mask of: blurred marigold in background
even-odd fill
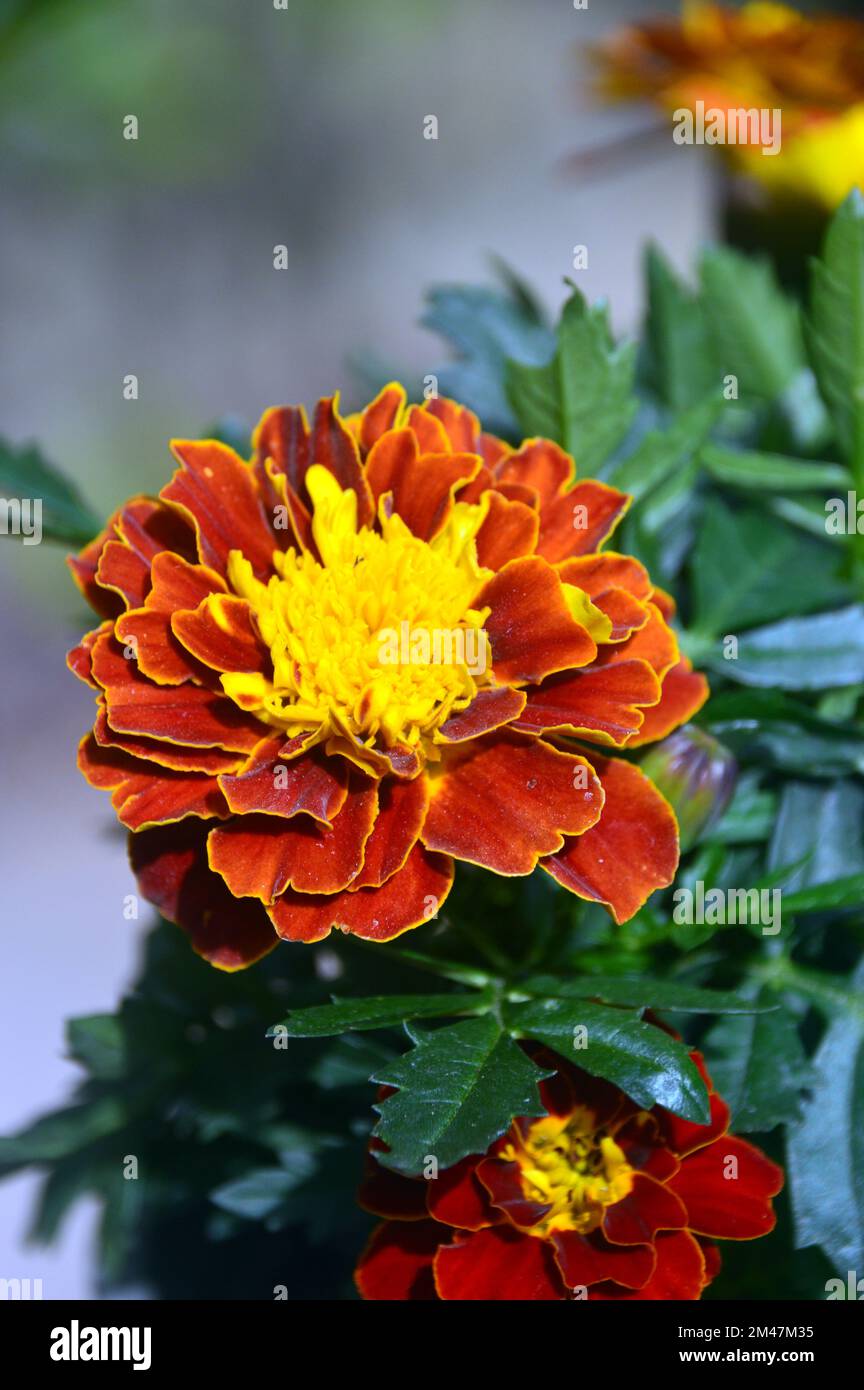
[[[747,3],[739,11],[709,3],[685,2],[680,20],[659,18],[627,27],[598,49],[602,92],[613,99],[649,98],[670,114],[703,101],[705,108],[726,112],[735,109],[780,110],[783,140],[778,152],[767,156],[757,144],[721,144],[724,157],[736,171],[748,175],[779,199],[803,199],[831,211],[855,185],[864,184],[864,22],[837,16],[806,16],[783,4]]]
[[[134,497],[70,565],[83,592],[104,620],[69,656],[71,669],[97,691],[97,721],[79,749],[80,770],[94,786],[109,790],[120,821],[131,831],[130,854],[142,894],[189,933],[196,951],[223,969],[240,969],[283,940],[317,942],[334,927],[381,942],[434,917],[450,891],[456,858],[507,876],[530,874],[538,864],[566,888],[626,919],[675,874],[678,830],[668,803],[637,767],[608,753],[662,738],[702,706],[708,685],[681,656],[669,622],[672,604],[635,559],[602,549],[631,500],[600,481],[574,481],[574,463],[557,445],[539,439],[514,449],[483,431],[472,412],[444,399],[408,407],[403,388],[391,384],[361,413],[342,420],[335,398],[318,402],[311,428],[301,407],[268,410],[255,432],[250,463],[218,441],[174,442],[179,468],[157,498]],[[574,738],[602,748],[586,760]]]
[[[387,1219],[377,1228],[359,1262],[355,1278],[361,1295],[371,1300],[565,1300],[576,1296],[590,1299],[698,1300],[721,1268],[715,1239],[749,1240],[769,1233],[776,1222],[770,1199],[783,1187],[783,1171],[751,1144],[728,1133],[729,1107],[714,1091],[699,1053],[690,1054],[710,1087],[710,1124],[697,1125],[658,1106],[643,1111],[616,1087],[542,1051],[534,1059],[556,1070],[539,1088],[548,1114],[540,1118],[521,1118],[481,1156],[470,1156],[433,1178],[408,1178],[382,1167],[371,1152],[360,1204]]]

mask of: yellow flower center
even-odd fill
[[[633,1184],[633,1172],[614,1139],[597,1126],[593,1112],[581,1106],[568,1116],[546,1116],[533,1123],[524,1138],[514,1126],[511,1139],[499,1157],[518,1163],[523,1191],[527,1199],[548,1206],[549,1211],[538,1224],[527,1228],[531,1234],[543,1237],[554,1231],[572,1230],[584,1234],[595,1230],[601,1223],[604,1209],[628,1196]]]
[[[229,556],[228,577],[233,590],[249,602],[261,637],[271,651],[273,680],[256,674],[230,673],[222,676],[223,688],[235,701],[290,737],[315,731],[321,737],[353,736],[367,745],[420,744],[434,758],[434,733],[450,715],[469,706],[479,687],[491,681],[491,655],[483,626],[490,610],[471,607],[491,572],[478,565],[475,538],[489,505],[456,503],[441,531],[428,543],[415,536],[398,515],[379,510],[380,533],[357,525],[357,498],[353,490],[342,490],[328,469],[314,464],[305,478],[313,506],[312,530],[321,560],[295,549],[274,552],[275,574],[266,585],[255,578],[250,563],[236,550]]]

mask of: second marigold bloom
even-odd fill
[[[355,1279],[362,1296],[374,1300],[562,1301],[569,1298],[663,1300],[697,1300],[721,1267],[715,1239],[751,1239],[769,1233],[775,1222],[771,1199],[782,1188],[783,1172],[752,1144],[728,1134],[729,1108],[713,1089],[699,1053],[690,1054],[709,1086],[711,1117],[708,1125],[697,1125],[658,1106],[643,1111],[619,1089],[545,1052],[534,1057],[556,1070],[539,1088],[547,1116],[517,1119],[486,1155],[471,1156],[431,1179],[403,1177],[382,1167],[372,1154],[360,1201],[371,1211],[388,1218],[373,1235],[359,1263]]]
[[[483,432],[473,413],[444,399],[408,407],[401,387],[392,384],[358,416],[340,419],[335,399],[320,401],[310,428],[302,408],[267,411],[255,433],[251,463],[216,441],[174,443],[179,469],[157,498],[134,498],[113,516],[107,529],[71,563],[79,585],[105,621],[69,655],[72,669],[97,690],[97,719],[80,749],[80,768],[92,784],[110,790],[120,821],[131,830],[131,858],[143,895],[187,930],[198,953],[225,969],[247,966],[282,939],[317,942],[334,927],[384,941],[433,917],[451,889],[455,858],[507,875],[529,875],[538,864],[567,888],[625,919],[674,875],[679,850],[674,814],[634,765],[606,755],[662,737],[701,707],[708,687],[680,656],[669,620],[672,604],[634,559],[603,549],[630,498],[601,482],[575,481],[573,461],[554,443],[533,439],[515,450]],[[586,759],[574,740],[602,748]]]

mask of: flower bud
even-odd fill
[[[641,769],[655,784],[672,806],[678,819],[682,852],[687,849],[721,818],[732,797],[737,779],[738,770],[735,758],[717,739],[694,725],[686,725],[658,744],[642,761]]]

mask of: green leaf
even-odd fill
[[[35,444],[16,448],[0,438],[0,494],[7,499],[42,501],[42,538],[82,547],[101,529],[101,521],[88,507],[75,486],[46,461]]]
[[[804,859],[802,867],[795,872],[784,887],[783,911],[792,911],[793,899],[799,897],[798,890],[811,890],[817,885],[834,885],[836,881],[864,873],[864,790],[857,781],[846,779],[823,784],[791,780],[784,785],[767,863],[770,869]],[[798,911],[811,910],[802,896]],[[846,890],[834,889],[838,898],[842,898]]]
[[[643,1022],[636,1013],[577,1000],[553,999],[507,1006],[506,1021],[516,1035],[535,1039],[584,1069],[617,1085],[638,1104],[650,1109],[656,1103],[701,1125],[709,1122],[708,1091],[685,1046],[654,1025]],[[587,1030],[577,1035],[576,1028]]]
[[[0,1169],[55,1161],[123,1127],[128,1117],[126,1106],[120,1100],[113,1097],[104,1097],[89,1103],[72,1106],[43,1116],[27,1129],[14,1136],[0,1137]]]
[[[393,1058],[393,1050],[374,1041],[351,1033],[339,1038],[316,1062],[310,1072],[310,1078],[324,1090],[336,1090],[342,1087],[356,1085],[365,1085],[377,1067]]]
[[[703,1048],[716,1089],[731,1107],[733,1127],[748,1132],[769,1131],[778,1125],[794,1122],[801,1117],[801,1091],[813,1083],[813,1073],[804,1051],[794,1016],[783,1008],[767,1012],[723,1018],[712,1027],[704,1039]],[[773,996],[764,989],[758,998],[768,1002]]]
[[[316,1163],[314,1155],[308,1155],[305,1164],[300,1160],[291,1168],[278,1167],[252,1170],[239,1178],[222,1184],[211,1193],[211,1200],[220,1209],[249,1220],[260,1220],[272,1214],[280,1208],[285,1197],[308,1178],[315,1171]]]
[[[704,400],[679,415],[666,429],[648,431],[632,454],[618,464],[603,479],[613,486],[631,494],[637,501],[674,474],[687,463],[705,439],[720,411],[720,402],[719,398]]]
[[[858,478],[864,477],[864,199],[858,189],[854,189],[836,213],[829,227],[821,258],[813,264],[810,315],[807,323],[809,348],[818,383],[832,419],[841,450]]]
[[[704,310],[722,375],[733,374],[738,377],[740,395],[769,400],[779,397],[805,364],[801,330],[797,306],[783,294],[768,263],[751,258],[729,248],[714,247],[705,253],[700,269]]]
[[[732,800],[718,823],[709,830],[706,839],[712,844],[747,844],[763,842],[770,837],[776,817],[776,798],[773,793],[759,787],[758,774],[746,773],[739,777]],[[730,744],[731,751],[736,751]]]
[[[509,357],[523,363],[536,364],[546,360],[554,348],[554,336],[521,290],[511,287],[510,294],[487,288],[459,285],[433,288],[427,296],[427,307],[421,320],[424,326],[444,336],[455,350],[460,360],[437,370],[439,392],[471,407],[480,417],[487,430],[513,436],[518,429],[504,390],[505,362]]]
[[[580,476],[591,477],[624,438],[636,409],[633,387],[635,349],[632,345],[616,346],[611,338],[604,306],[589,307],[581,294],[574,289],[562,312],[557,334],[557,349],[551,360],[541,367],[527,366],[511,359],[506,363],[505,380],[507,395],[522,432],[527,436],[543,436],[554,440],[576,458]]]
[[[126,1060],[125,1053],[125,1042],[122,1021],[117,1015],[95,1015],[68,1020],[66,1027],[66,1035],[70,1056],[86,1067],[92,1077],[102,1080],[116,1079],[124,1073]]]
[[[401,1025],[406,1019],[483,1012],[488,1008],[490,996],[477,992],[459,992],[439,995],[394,995],[357,999],[336,1000],[331,1004],[295,1010],[280,1024],[273,1025],[267,1032],[268,1038],[280,1034],[300,1038],[328,1036],[354,1030],[361,1030]]]
[[[782,522],[748,506],[733,510],[716,496],[705,509],[692,559],[694,625],[699,634],[724,635],[792,614],[803,614],[848,598],[848,588],[836,575],[840,557],[830,546],[802,536]],[[723,668],[735,666],[732,661],[723,663]]]
[[[844,1279],[848,1270],[864,1270],[864,1016],[840,1013],[832,1020],[813,1059],[815,1074],[812,1098],[807,1104],[802,1121],[789,1131],[787,1156],[798,1248],[819,1244],[833,1262],[837,1274]],[[864,962],[860,963],[850,984],[858,998],[864,985]]]
[[[701,304],[696,296],[681,282],[657,246],[648,246],[645,258],[645,270],[648,308],[645,329],[649,383],[664,402],[676,411],[684,410],[700,401],[712,387],[719,384]]]
[[[517,991],[541,998],[599,999],[609,1004],[687,1013],[735,1013],[759,1011],[763,1007],[743,999],[739,994],[702,988],[672,980],[659,980],[643,976],[608,976],[594,975],[565,979],[550,975],[533,977],[516,987]]]
[[[790,893],[784,895],[784,911],[790,914],[856,908],[864,901],[864,872],[848,875],[828,883],[824,883]]]
[[[707,443],[701,451],[701,460],[710,475],[721,482],[746,491],[787,493],[821,489],[848,489],[853,485],[850,473],[840,465],[824,462],[798,459],[776,454],[753,451],[737,451]],[[823,534],[825,514],[822,510]]]
[[[864,679],[864,606],[854,605],[843,609],[810,617],[793,618],[746,633],[739,640],[737,660],[724,661],[720,656],[707,656],[706,660],[730,679],[742,684],[786,690],[821,690],[855,684]]]
[[[379,1069],[373,1079],[379,1084],[397,1087],[399,1091],[376,1106],[381,1117],[373,1133],[389,1146],[389,1153],[379,1155],[380,1162],[402,1173],[420,1174],[429,1156],[435,1156],[440,1168],[448,1168],[470,1153],[483,1153],[495,1139],[505,1132],[514,1117],[544,1114],[536,1084],[546,1073],[540,1071],[490,1014],[419,1036],[416,1046],[402,1058]]]
[[[737,757],[760,762],[772,768],[798,774],[805,768],[810,777],[836,777],[853,771],[864,772],[864,735],[853,725],[822,718],[806,705],[778,691],[756,690],[745,691],[723,691],[714,697],[709,708],[710,718],[707,726],[712,734],[724,743]]]

